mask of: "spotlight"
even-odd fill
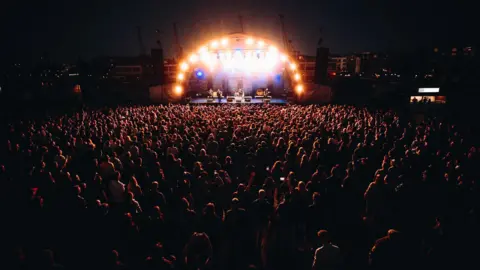
[[[247,46],[248,45],[252,45],[254,42],[252,38],[248,38],[246,41]]]
[[[301,79],[300,73],[299,75],[298,73],[294,75],[295,80],[298,81]]]
[[[181,95],[183,91],[183,90],[182,86],[178,85],[176,86],[175,86],[174,90],[176,94]]]
[[[217,48],[218,46],[218,42],[217,41],[213,41],[211,44],[212,48]]]
[[[207,47],[204,46],[199,49],[199,53],[203,53],[207,51]]]
[[[189,59],[190,61],[190,62],[194,63],[198,61],[198,56],[196,54],[192,54]]]
[[[185,77],[183,73],[179,73],[177,78],[179,79],[177,80],[183,81]]]
[[[203,79],[205,76],[205,72],[203,70],[199,69],[197,69],[194,74],[196,74],[194,75],[198,78],[196,79]]]
[[[264,42],[262,41],[258,41],[258,45],[261,49],[264,45]]]
[[[301,94],[302,93],[304,89],[302,85],[297,85],[296,88],[297,94]]]
[[[272,52],[277,52],[277,48],[274,46],[270,46],[269,50]]]
[[[225,46],[228,44],[228,39],[227,38],[223,38],[221,42],[222,45]]]
[[[295,71],[297,67],[296,64],[292,63],[290,66],[290,68],[294,71]]]
[[[286,55],[282,55],[281,57],[281,61],[284,62],[286,62],[288,59]]]
[[[184,62],[180,64],[180,66],[181,70],[186,71],[188,68],[188,64]]]

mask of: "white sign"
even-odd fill
[[[440,88],[419,88],[419,91],[417,92],[422,93],[439,93]]]

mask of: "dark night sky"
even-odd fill
[[[277,14],[282,13],[286,16],[287,31],[295,46],[303,53],[313,55],[319,35],[319,27],[323,27],[324,44],[337,53],[344,53],[353,51],[402,50],[420,47],[447,46],[465,44],[475,45],[479,25],[476,21],[475,0],[432,1],[428,0],[381,1],[377,0],[238,0],[117,0],[85,0],[81,1],[57,0],[44,1],[39,0],[9,1],[0,3],[0,22],[1,46],[0,57],[32,59],[47,51],[53,59],[61,61],[73,61],[79,57],[88,58],[100,55],[137,55],[139,50],[135,26],[142,26],[144,39],[147,49],[154,47],[156,38],[155,29],[159,29],[167,56],[173,53],[173,38],[172,23],[177,20],[181,44],[187,48],[223,33],[239,31],[238,14],[244,16],[245,32],[279,41],[281,37],[280,23]]]

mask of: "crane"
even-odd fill
[[[293,55],[295,55],[296,52],[294,46],[293,48],[292,40],[289,40],[288,37],[286,29],[284,20],[284,16],[283,14],[279,14],[280,21],[281,25],[282,33],[282,40],[284,47],[284,48],[288,54]]]
[[[244,33],[244,29],[243,16],[239,15],[238,17],[240,25],[241,33]]]
[[[141,28],[140,26],[137,26],[137,38],[139,43],[140,49],[140,55],[146,55],[146,49],[144,44],[143,41],[142,33]]]
[[[178,36],[177,25],[177,23],[173,23],[173,30],[175,43],[176,53],[177,59],[180,59],[183,55],[183,49],[180,44]]]

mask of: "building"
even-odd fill
[[[332,56],[329,58],[328,69],[331,72],[343,72],[347,70],[347,64],[348,58],[345,56]]]
[[[178,71],[177,67],[177,63],[176,60],[172,59],[165,59],[164,62],[164,69],[165,79],[167,83],[175,82],[176,78],[176,75]]]
[[[314,56],[299,55],[297,58],[298,62],[298,69],[301,74],[304,81],[307,82],[313,82],[314,80],[315,75],[316,57]]]

